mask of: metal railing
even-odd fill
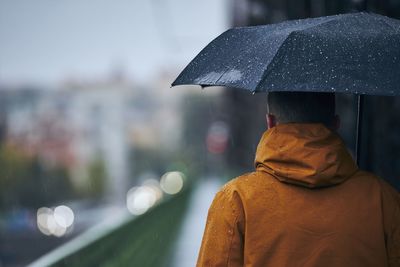
[[[119,266],[157,267],[164,266],[168,266],[169,258],[172,252],[173,244],[181,225],[189,200],[191,189],[187,188],[178,194],[163,201],[144,214],[136,217],[127,217],[111,224],[100,225],[91,229],[60,247],[45,255],[29,265],[29,267],[36,267],[51,266],[62,267],[66,266],[71,267],[85,267],[100,266],[104,267]]]

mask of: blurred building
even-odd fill
[[[106,168],[107,179],[105,183],[106,197],[110,197],[113,201],[122,203],[125,199],[125,195],[130,186],[136,182],[130,171],[136,167],[130,156],[136,148],[150,149],[155,148],[173,151],[179,146],[181,126],[181,113],[177,104],[180,100],[179,94],[170,90],[168,85],[171,78],[160,74],[160,78],[148,86],[136,86],[130,82],[116,79],[97,82],[66,82],[58,88],[31,88],[7,90],[0,90],[1,97],[6,103],[0,117],[0,133],[4,132],[5,142],[28,155],[37,155],[42,163],[50,167],[60,165],[70,170],[72,182],[78,190],[90,186],[90,165],[97,160],[103,162]]]

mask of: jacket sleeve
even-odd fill
[[[400,212],[398,207],[395,213],[392,228],[391,235],[387,243],[388,252],[389,264],[390,267],[399,267],[400,265]]]
[[[384,214],[385,232],[386,246],[388,258],[388,262],[390,267],[400,267],[400,196],[398,192],[393,188],[385,182],[381,182],[383,190],[383,208]]]
[[[228,189],[226,185],[215,197],[209,209],[206,226],[197,263],[197,267],[218,267],[227,266],[232,267],[239,266],[243,266],[243,256],[244,224],[244,214],[242,204],[238,192]]]

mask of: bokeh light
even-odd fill
[[[38,228],[43,234],[47,235],[51,235],[51,233],[49,229],[48,228],[48,217],[52,216],[52,211],[51,209],[46,207],[41,207],[43,208],[39,208],[37,212],[37,224]]]
[[[160,183],[155,179],[149,179],[143,182],[143,186],[150,188],[153,192],[156,197],[157,201],[161,199],[163,195],[162,188],[161,190]]]
[[[54,209],[54,213],[53,215],[57,224],[65,228],[67,228],[71,226],[73,224],[74,220],[74,214],[71,208],[68,207],[64,205],[60,205],[62,206],[59,206]]]
[[[75,217],[72,209],[64,205],[62,205],[55,208],[54,210],[50,208],[46,207],[39,208],[37,211],[37,226],[41,233],[45,235],[49,236],[53,235],[57,237],[61,237],[65,235],[70,228],[72,227]]]
[[[229,137],[229,129],[228,124],[222,121],[217,121],[212,124],[211,125],[208,131],[206,141],[207,150],[211,153],[214,154],[221,154],[225,152],[227,148]]]
[[[160,181],[160,185],[163,191],[168,194],[175,194],[181,191],[182,190],[185,177],[183,173],[175,171],[173,172],[168,172],[162,176],[162,177]]]
[[[134,187],[129,190],[127,194],[126,204],[128,209],[131,213],[135,215],[139,215],[144,213],[150,208],[156,204],[162,197],[162,192],[159,184],[157,180],[153,179],[149,179],[144,181],[142,185],[138,187]]]

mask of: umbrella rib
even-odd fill
[[[228,70],[227,68],[224,72],[223,70],[223,72],[220,76],[215,82],[216,85],[219,85],[217,84],[222,77]]]
[[[390,27],[392,29],[397,33],[400,32],[400,26],[396,28],[392,25],[390,24],[386,21],[382,19],[383,20],[379,20],[381,21],[386,25]]]
[[[385,16],[377,14],[372,13],[372,14],[367,12],[366,14],[367,14],[378,19],[378,20],[382,22],[388,26],[397,33],[400,31],[400,26],[396,27],[387,22],[387,20],[393,20],[392,18]],[[365,13],[364,11],[363,13]]]
[[[292,34],[297,31],[292,31],[280,45],[277,50],[277,52],[273,57],[268,65],[268,66],[264,72],[263,73],[260,80],[257,85],[254,91],[254,92],[258,91],[258,90],[260,86],[265,80],[269,74],[275,67],[279,65],[277,64],[271,64],[275,62],[279,55],[279,61],[287,52],[288,51],[284,51],[284,53],[280,52],[282,47],[287,41]],[[272,67],[270,66],[272,65]]]
[[[332,19],[315,24],[300,30],[294,30],[288,34],[284,41],[281,44],[277,50],[277,53],[274,55],[265,71],[263,73],[259,82],[254,91],[254,92],[258,91],[258,90],[260,86],[266,79],[269,74],[273,71],[274,67],[280,65],[278,64],[273,64],[276,60],[280,60],[282,57],[286,55],[287,51],[284,51],[284,53],[280,53],[280,51],[283,45],[287,43],[291,36],[301,32],[305,30],[311,29],[318,26],[329,23],[333,21],[337,20],[339,15],[334,15],[336,16],[332,16]],[[276,58],[280,57],[279,58],[279,59]],[[273,65],[272,66],[272,67],[269,66]]]

